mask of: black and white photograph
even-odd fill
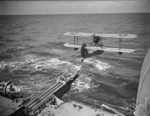
[[[0,0],[0,116],[150,116],[150,0]]]

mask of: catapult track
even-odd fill
[[[26,108],[31,111],[35,111],[35,110],[39,109],[40,106],[47,102],[47,100],[51,98],[54,93],[58,91],[58,90],[64,86],[64,84],[59,82],[57,83],[50,88],[45,92],[36,97],[33,98],[28,102],[24,104],[23,105],[20,109],[13,113],[11,116],[21,116],[25,115],[25,112],[24,111]],[[54,99],[51,99],[51,103],[53,100]]]
[[[52,103],[54,100],[54,95],[52,95],[62,88],[65,84],[73,78],[70,78],[70,80],[67,80],[65,83],[61,81],[57,81],[57,83],[55,84],[43,93],[38,96],[31,98],[30,101],[26,102],[27,103],[22,104],[21,108],[20,108],[15,112],[12,114],[10,115],[13,116],[23,116],[30,115],[35,116],[39,114],[46,105],[46,103]],[[73,77],[79,76],[76,74]],[[29,114],[30,113],[32,114]]]

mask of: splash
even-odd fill
[[[97,85],[95,85],[92,83],[92,79],[88,76],[85,74],[80,74],[78,78],[72,85],[72,90],[79,91],[84,91],[91,88],[97,87]]]
[[[96,68],[101,71],[104,71],[112,67],[108,64],[98,60],[90,59],[85,59],[84,62],[88,64],[91,64]]]
[[[82,81],[79,80],[77,81],[72,85],[74,86],[73,90],[82,91],[86,90],[90,88],[90,85],[87,83],[82,82]]]

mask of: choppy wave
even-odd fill
[[[9,62],[1,61],[0,64],[0,68],[1,70],[5,70],[7,69],[11,71],[15,71],[19,70],[26,71],[33,71],[31,72],[38,71],[42,71],[42,70],[51,68],[52,69],[59,69],[61,70],[69,68],[70,69],[80,70],[81,66],[74,65],[73,63],[67,61],[59,60],[58,58],[54,58],[48,59],[37,58],[33,56],[28,56],[28,58],[24,60],[20,61],[13,62]]]

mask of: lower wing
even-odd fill
[[[95,50],[96,51],[97,50],[101,50],[109,52],[116,52],[119,53],[117,52],[127,53],[131,53],[135,51],[135,49],[129,49],[121,48],[117,48],[103,47],[91,46],[87,46],[86,49]],[[64,45],[65,47],[74,48],[81,48],[82,45],[78,45],[66,43]]]

